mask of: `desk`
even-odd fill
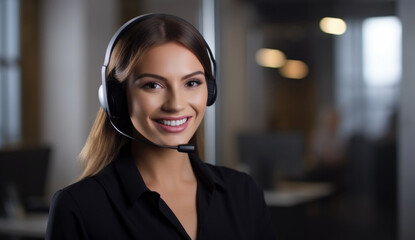
[[[265,191],[264,195],[267,205],[271,207],[290,207],[305,203],[325,197],[331,195],[334,191],[334,187],[331,183],[317,182],[286,181],[283,181],[277,184],[276,190],[270,191]]]
[[[0,218],[0,234],[10,236],[23,237],[44,238],[46,233],[47,221],[48,217],[47,214],[37,214],[35,215],[27,215],[25,218],[19,219]]]

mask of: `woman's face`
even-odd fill
[[[157,144],[172,146],[188,143],[191,138],[194,134],[203,118],[206,107],[207,99],[207,85],[204,72],[204,68],[195,55],[185,47],[177,43],[169,42],[151,48],[143,55],[134,72],[129,78],[127,82],[127,94],[130,117],[134,128],[142,135],[149,140]]]

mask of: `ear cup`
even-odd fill
[[[209,78],[207,81],[208,95],[207,106],[209,106],[213,105],[216,99],[217,94],[217,90],[216,81],[214,78]]]
[[[216,100],[217,96],[217,92],[216,73],[216,62],[214,58],[213,54],[209,46],[205,40],[204,43],[206,49],[208,53],[209,58],[211,63],[212,71],[212,75],[208,77],[207,77],[208,97],[207,106],[210,106],[214,104]]]
[[[104,83],[106,87],[103,85],[100,86],[99,91],[99,99],[103,108],[106,112],[109,118],[111,123],[115,128],[119,132],[124,135],[128,135],[131,134],[132,126],[129,116],[128,107],[124,84],[110,78],[111,79]],[[107,101],[105,101],[105,93],[106,93]]]
[[[117,81],[112,79],[112,80],[107,81],[107,92],[108,106],[108,110],[111,116],[115,118],[119,118],[123,116],[128,115],[128,109],[125,91],[123,84]]]

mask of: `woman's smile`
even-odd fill
[[[167,118],[159,119],[155,120],[155,121],[160,128],[160,129],[170,133],[178,133],[183,131],[187,128],[189,121],[191,117],[180,117],[178,118]]]

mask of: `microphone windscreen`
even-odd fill
[[[187,153],[191,153],[195,151],[195,146],[190,144],[181,144],[183,145],[178,145],[177,148],[178,151],[181,152]]]

